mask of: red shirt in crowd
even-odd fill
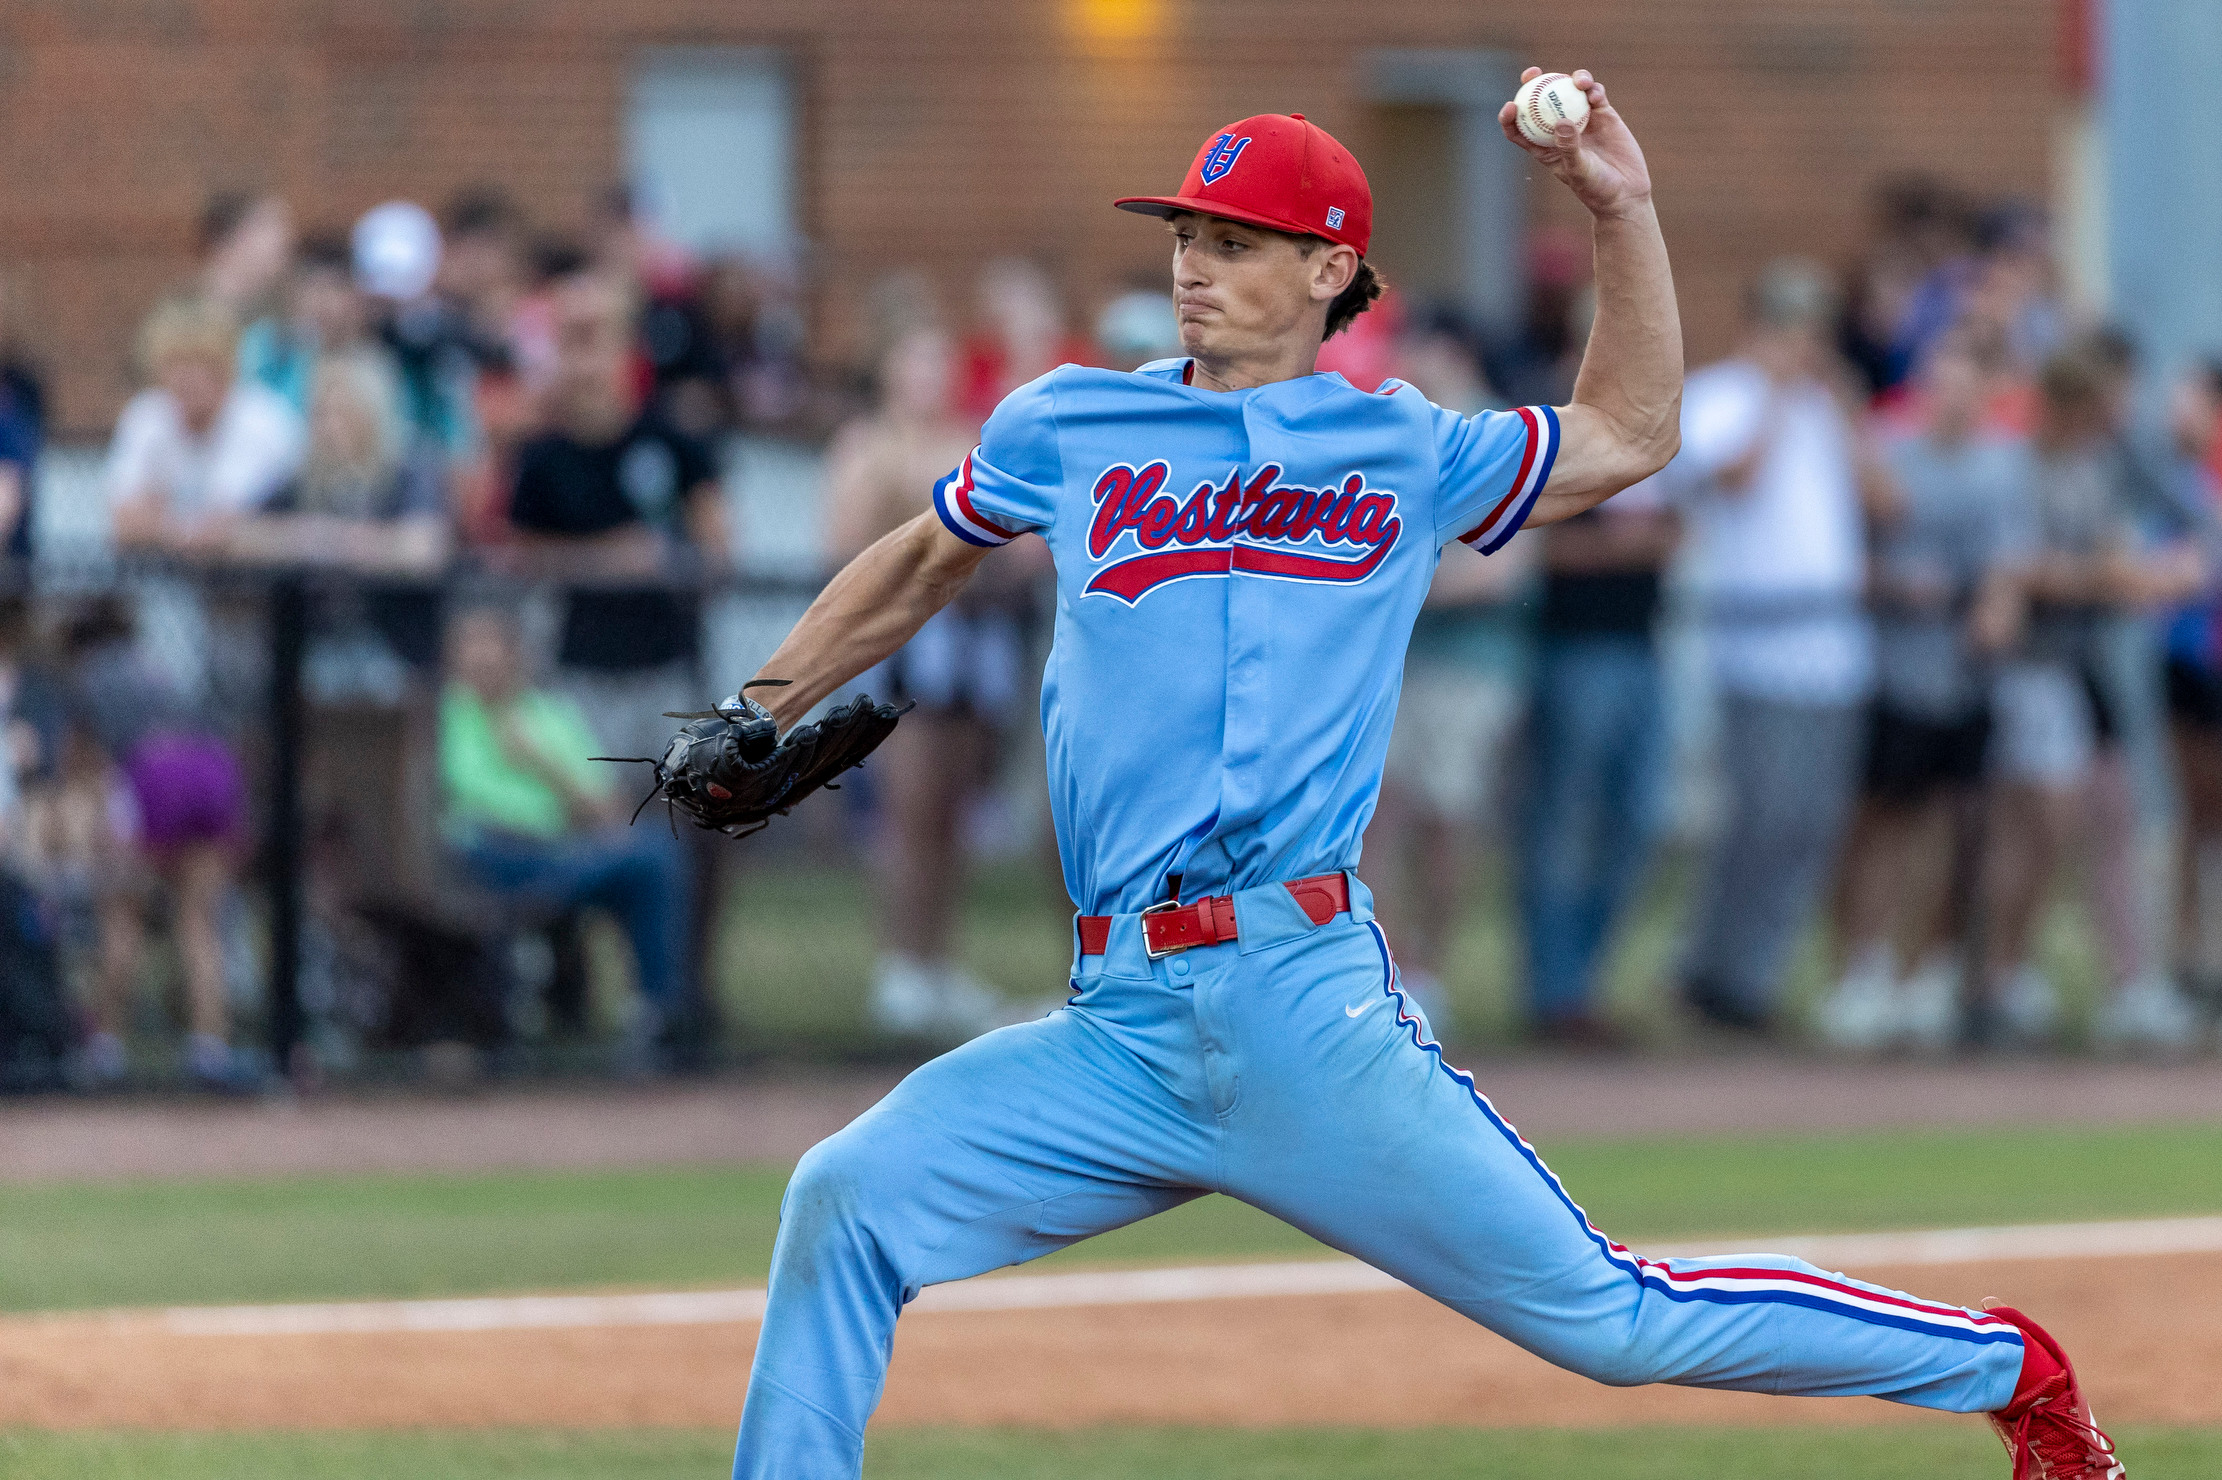
[[[1094,345],[1084,337],[1068,331],[1059,339],[1048,362],[1029,367],[1012,365],[1008,346],[994,335],[980,334],[969,337],[963,345],[959,389],[959,406],[966,419],[982,424],[1010,391],[1065,363],[1100,367],[1104,362]]]

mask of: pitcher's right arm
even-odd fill
[[[787,686],[752,689],[749,695],[769,711],[784,733],[818,702],[901,647],[932,616],[953,600],[991,549],[963,541],[949,531],[938,515],[929,510],[879,539],[843,568],[819,595],[755,677],[788,680]]]

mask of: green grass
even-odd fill
[[[0,1311],[410,1296],[567,1288],[678,1287],[761,1281],[768,1265],[784,1168],[678,1167],[602,1172],[351,1176],[272,1180],[0,1187]],[[1543,1150],[1600,1226],[1627,1240],[2151,1216],[2222,1211],[2222,1125],[1902,1131],[1795,1137],[1572,1141]],[[1075,1247],[1055,1260],[1153,1263],[1304,1255],[1319,1251],[1305,1236],[1235,1201],[1215,1197]]]
[[[690,1285],[760,1276],[768,1264],[785,1168],[684,1168],[604,1172],[349,1176],[275,1180],[16,1187],[0,1189],[0,1309],[86,1308],[99,1306],[425,1295],[595,1285]]]
[[[737,1042],[808,1057],[846,1058],[877,1045],[866,1022],[865,997],[877,948],[869,879],[859,870],[807,866],[747,871],[738,884],[720,941],[720,997],[727,1028]],[[983,979],[1014,1001],[1063,1000],[1070,966],[1070,906],[1059,883],[1037,862],[995,864],[972,873],[955,942],[962,957]]]
[[[1742,1430],[1680,1428],[1604,1431],[1245,1431],[1145,1429],[1054,1434],[1000,1431],[891,1431],[874,1434],[864,1472],[872,1480],[1403,1480],[1421,1474],[1500,1480],[1562,1474],[1588,1480],[1761,1480],[1819,1476],[1831,1480],[1996,1480],[2005,1470],[2002,1450],[1981,1424],[1972,1422],[1911,1427]],[[724,1430],[596,1432],[340,1433],[225,1435],[111,1434],[0,1434],[0,1471],[13,1480],[485,1480],[700,1480],[727,1473],[732,1437]],[[2132,1429],[2117,1437],[2136,1480],[2204,1480],[2222,1468],[2222,1430]]]

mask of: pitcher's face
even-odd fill
[[[1220,360],[1251,358],[1294,336],[1318,344],[1327,306],[1355,272],[1355,252],[1319,241],[1308,254],[1294,236],[1214,217],[1179,212],[1167,224],[1174,241],[1173,283],[1182,347],[1189,355]]]

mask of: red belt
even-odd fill
[[[1239,937],[1232,895],[1221,895],[1184,903],[1161,904],[1141,913],[1141,923],[1146,954],[1153,959],[1188,949],[1234,941]],[[1286,882],[1284,886],[1315,925],[1322,925],[1349,908],[1346,876],[1339,872]],[[1081,916],[1078,921],[1079,947],[1083,955],[1102,955],[1106,949],[1114,916]]]

